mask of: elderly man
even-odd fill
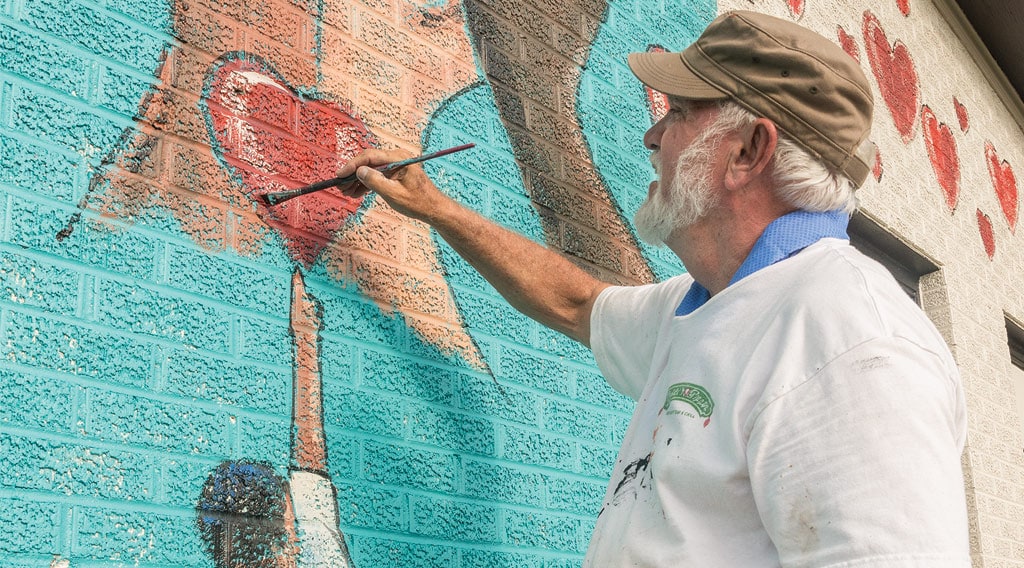
[[[633,54],[629,66],[644,84],[669,96],[670,110],[643,138],[659,176],[635,219],[640,237],[669,246],[689,272],[653,286],[615,287],[597,281],[555,253],[486,220],[442,195],[417,166],[387,177],[368,167],[398,158],[397,154],[370,150],[342,168],[340,176],[356,171],[363,185],[349,193],[376,191],[398,211],[429,223],[520,311],[590,346],[609,384],[637,401],[589,548],[585,566],[843,567],[969,567],[966,512],[960,458],[965,438],[965,409],[958,371],[940,335],[884,269],[849,246],[845,230],[856,203],[853,191],[866,180],[875,151],[868,139],[873,105],[869,85],[858,64],[830,41],[793,23],[749,12],[733,12],[716,19],[695,43],[680,53]]]

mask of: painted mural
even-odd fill
[[[653,281],[683,270],[671,252],[638,242],[630,223],[652,177],[642,134],[665,110],[665,98],[642,88],[624,65],[627,52],[682,49],[721,9],[754,7],[802,21],[830,10],[810,0],[686,1],[647,9],[616,0],[581,2],[300,0],[65,3],[10,2],[0,18],[0,153],[7,167],[0,177],[5,204],[0,249],[0,322],[6,414],[0,416],[0,445],[13,460],[0,477],[0,520],[16,529],[0,539],[0,554],[10,566],[496,566],[579,566],[631,405],[605,385],[586,349],[516,314],[463,260],[425,227],[396,215],[381,199],[352,200],[331,189],[270,207],[259,196],[330,177],[344,161],[366,147],[400,147],[416,154],[472,142],[476,148],[424,164],[439,186],[480,212],[566,254],[592,273],[623,284]],[[1000,140],[969,147],[971,100],[925,101],[910,41],[886,32],[892,17],[914,18],[910,0],[893,0],[897,16],[862,11],[859,30],[837,26],[835,39],[863,64],[879,90],[879,129],[890,128],[904,145],[923,143],[934,174],[934,194],[953,217],[975,208],[980,252],[995,260],[1000,237],[992,219],[1015,231],[1019,199],[1016,177]],[[963,160],[977,159],[989,174],[986,200],[961,177]],[[879,154],[874,179],[883,180],[885,155]]]

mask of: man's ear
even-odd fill
[[[778,132],[774,123],[770,120],[763,118],[759,118],[750,125],[739,131],[738,143],[730,157],[725,174],[726,187],[733,189],[747,186],[754,178],[767,174],[778,143]]]

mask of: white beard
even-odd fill
[[[712,127],[702,133],[678,156],[674,175],[664,192],[661,186],[661,162],[658,152],[651,154],[651,161],[659,178],[658,184],[637,211],[633,218],[639,238],[646,243],[657,246],[663,245],[675,230],[693,225],[707,214],[708,210],[717,205],[717,198],[712,189],[711,180],[711,162],[721,134]]]

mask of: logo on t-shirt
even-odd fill
[[[704,426],[707,427],[714,409],[714,401],[706,389],[698,385],[690,383],[678,383],[669,387],[663,409],[668,414],[682,414],[687,416],[705,418]],[[671,409],[674,402],[683,402],[690,406],[696,412],[695,416],[689,409],[681,408]]]

